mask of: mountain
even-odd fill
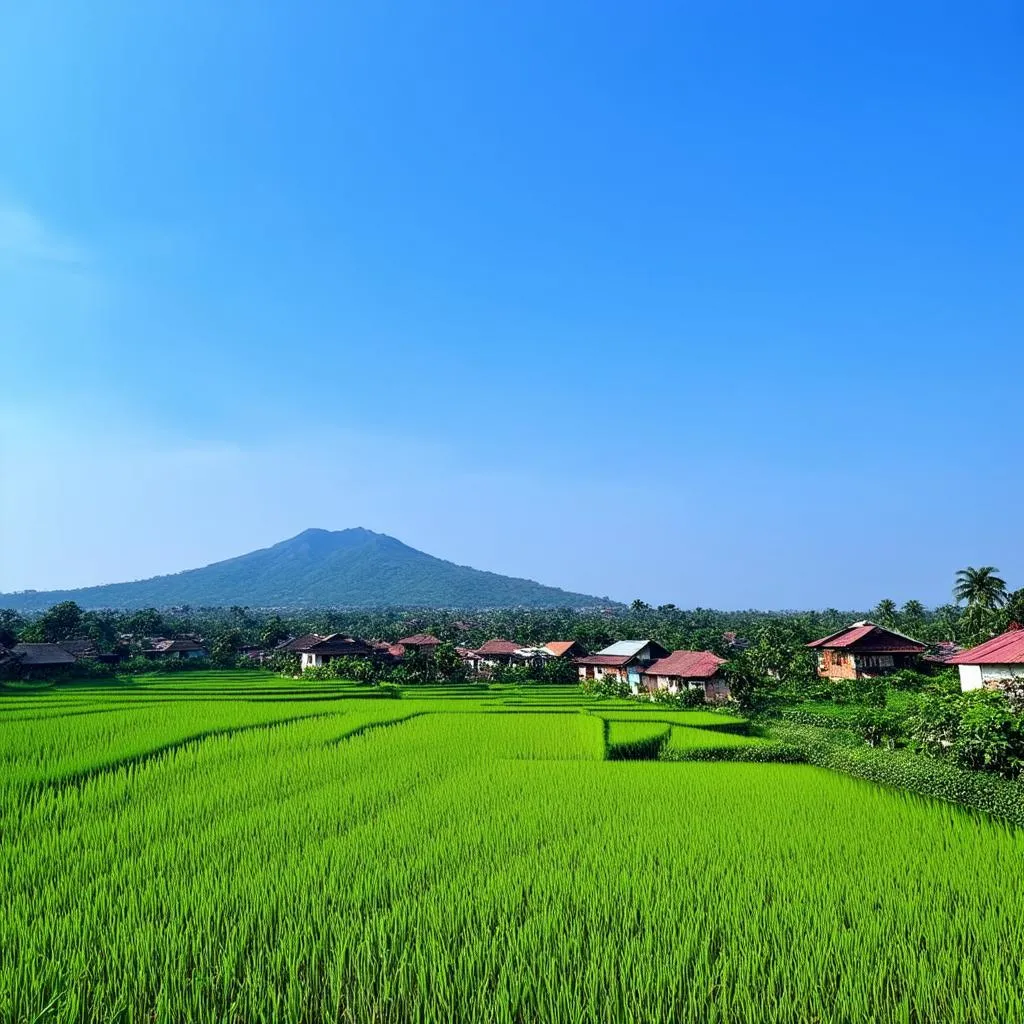
[[[594,607],[612,604],[609,600],[548,587],[535,582],[461,566],[418,551],[389,536],[358,528],[337,531],[311,529],[276,545],[200,568],[138,581],[59,591],[27,591],[0,595],[0,606],[26,611],[45,609],[58,601],[73,600],[85,609],[191,606],[308,607],[383,607],[388,606],[474,608],[523,607]]]

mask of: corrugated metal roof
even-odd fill
[[[645,647],[652,641],[646,640],[622,640],[614,643],[598,652],[599,655],[605,655],[621,657],[634,657]]]
[[[721,665],[725,663],[724,659],[708,651],[677,650],[672,652],[669,656],[656,661],[643,670],[643,674],[654,676],[666,676],[686,678],[709,678],[715,675]]]
[[[971,649],[957,654],[947,660],[946,665],[1024,664],[1024,628],[1007,632]]]

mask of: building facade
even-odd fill
[[[961,690],[965,692],[985,688],[997,689],[1004,687],[1010,682],[1019,679],[1024,684],[1024,629],[1013,629],[969,650],[958,653],[948,659],[946,664],[956,666],[959,671]]]
[[[839,680],[853,680],[878,677],[906,668],[914,667],[928,646],[895,631],[868,621],[861,621],[836,633],[812,642],[806,645],[817,652],[818,677]]]

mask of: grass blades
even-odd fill
[[[49,693],[39,699],[69,703],[61,719],[0,719],[0,742],[21,785],[0,787],[0,1022],[295,1022],[615,1024],[634,1020],[774,1024],[793,1021],[970,1022],[1024,1019],[1019,964],[1024,953],[1024,834],[985,818],[805,765],[606,761],[605,745],[650,742],[681,751],[763,750],[763,739],[648,716],[634,719],[538,692],[509,707],[506,694],[424,694],[392,702],[345,697],[291,722],[274,717],[288,703],[188,700],[189,683],[167,678],[174,700],[106,713],[72,715],[105,701],[94,694]],[[84,763],[100,769],[72,784],[47,784]],[[248,724],[199,738],[214,711],[218,722]],[[193,737],[161,752],[153,746],[180,735]],[[124,754],[140,749],[153,755],[123,763]]]

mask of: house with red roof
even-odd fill
[[[641,673],[645,688],[650,692],[665,690],[673,694],[692,689],[703,689],[706,701],[725,700],[730,696],[729,685],[719,671],[726,660],[708,651],[677,650],[651,663]]]
[[[891,673],[900,669],[913,667],[928,646],[896,631],[868,621],[862,621],[806,645],[816,651],[818,660],[818,674],[820,678],[855,680],[875,677]]]
[[[985,688],[998,688],[1017,678],[1024,680],[1024,628],[1015,628],[977,646],[949,657],[945,664],[956,665],[959,671],[961,688],[963,692]]]
[[[561,659],[572,659],[586,655],[587,651],[578,641],[573,640],[569,641],[550,641],[543,645],[543,649],[553,657]]]

